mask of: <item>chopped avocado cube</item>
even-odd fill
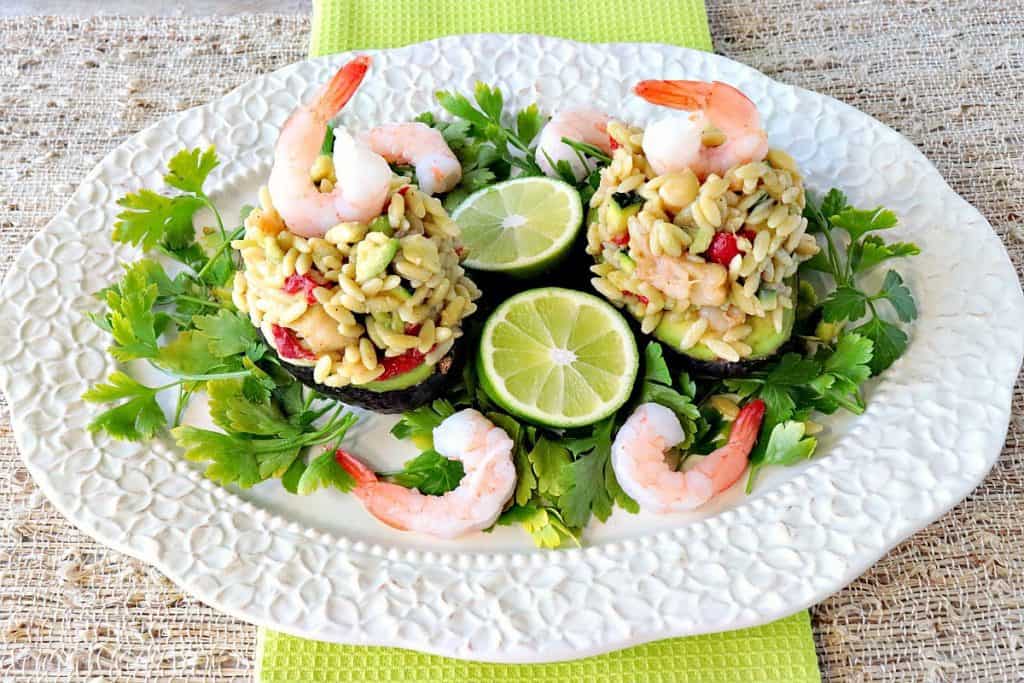
[[[365,240],[357,244],[355,248],[356,264],[356,282],[364,282],[384,272],[397,253],[399,246],[399,239],[391,238],[383,242]]]
[[[619,251],[616,255],[620,269],[628,273],[632,273],[636,267],[635,261],[624,251]]]
[[[777,304],[778,295],[776,290],[763,289],[758,292],[757,297],[761,304],[774,308],[774,304]]]
[[[707,225],[697,228],[692,234],[692,240],[689,249],[689,253],[699,255],[708,249],[714,236],[715,232],[712,227]]]
[[[372,316],[377,324],[385,328],[395,332],[404,332],[404,323],[397,314],[385,312],[376,312],[372,314]]]
[[[605,215],[607,225],[610,234],[615,235],[627,233],[629,217],[636,215],[641,209],[644,201],[636,195],[640,200],[632,203],[631,198],[635,193],[616,193],[609,199]]]
[[[373,219],[368,226],[368,232],[378,232],[383,233],[388,236],[392,236],[394,231],[387,216],[381,215]]]

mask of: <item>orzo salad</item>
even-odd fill
[[[634,94],[652,104],[648,121],[630,121],[582,106],[543,113],[536,105],[509,112],[501,90],[479,83],[471,95],[437,92],[438,111],[400,122],[347,121],[343,108],[372,68],[368,57],[348,61],[312,100],[297,107],[280,131],[265,185],[232,229],[202,188],[219,162],[214,150],[184,150],[170,160],[165,180],[173,194],[143,190],[124,196],[112,239],[140,246],[147,256],[126,265],[124,278],[98,294],[105,308],[92,319],[114,338],[110,351],[120,362],[143,360],[170,377],[151,387],[120,370],[85,394],[85,400],[113,404],[95,417],[91,429],[119,439],[148,440],[168,429],[189,460],[205,463],[206,476],[227,486],[280,486],[299,496],[323,487],[354,495],[369,515],[397,530],[450,539],[504,525],[521,526],[541,548],[580,543],[588,524],[606,521],[615,509],[659,515],[698,508],[744,479],[748,493],[762,467],[795,465],[815,455],[822,414],[865,410],[864,383],[893,364],[909,343],[904,327],[918,314],[912,293],[889,262],[919,253],[915,244],[881,239],[898,219],[886,209],[854,209],[840,190],[812,194],[795,159],[765,133],[756,105],[737,89],[721,82],[653,80],[635,84]],[[345,434],[364,412],[402,413],[391,432],[422,451],[398,472],[383,472],[346,445]],[[205,393],[215,430],[181,424],[184,408],[196,393]],[[217,225],[195,229],[197,212],[210,209]],[[176,407],[168,416],[156,397],[175,391]]]

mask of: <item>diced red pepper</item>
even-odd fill
[[[317,301],[312,291],[317,287],[324,285],[310,274],[302,275],[295,273],[287,277],[282,288],[285,293],[292,294],[296,294],[301,291],[305,292],[307,303],[312,304]]]
[[[423,325],[419,323],[405,323],[404,330],[405,334],[410,335],[418,335]]]
[[[756,237],[756,232],[752,230],[748,229],[744,229],[739,232],[740,235],[745,238],[752,243]]]
[[[466,248],[461,245],[455,247],[454,251],[460,259],[464,258],[467,252]]]
[[[403,196],[407,194],[407,193],[410,189],[411,186],[407,185],[405,185],[399,189],[398,193]]]
[[[293,330],[275,324],[271,326],[274,339],[274,344],[278,352],[282,357],[290,359],[316,360],[317,356],[303,346]]]
[[[628,231],[621,234],[613,236],[611,240],[613,243],[619,246],[624,246],[628,245],[630,240],[630,236]]]
[[[377,381],[385,380],[412,370],[420,365],[424,362],[425,355],[418,350],[413,348],[398,356],[382,358],[380,362],[384,369],[383,373],[377,377]]]
[[[645,296],[638,294],[634,293],[634,295],[641,303],[645,305],[649,304],[649,299]]]
[[[736,235],[726,232],[717,232],[713,238],[708,248],[708,258],[712,261],[721,265],[728,267],[732,259],[740,253],[737,244]]]
[[[621,147],[621,146],[613,137],[609,135],[609,141],[610,149],[613,151]]]

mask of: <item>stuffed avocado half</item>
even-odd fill
[[[234,280],[233,299],[236,306],[248,315],[292,375],[324,395],[380,412],[402,412],[440,397],[461,366],[463,320],[475,312],[480,291],[462,270],[458,228],[438,201],[400,176],[394,176],[390,193],[380,215],[366,222],[342,222],[315,236],[294,233],[271,204],[269,193],[261,191],[261,206],[248,214],[243,238],[232,243],[246,266]],[[329,172],[329,156],[323,164]]]
[[[796,314],[799,265],[819,251],[802,214],[806,199],[801,177],[791,156],[772,149],[762,161],[739,164],[720,175],[712,172],[701,178],[690,169],[657,175],[641,148],[642,131],[612,121],[607,128],[616,144],[611,163],[602,171],[600,184],[591,201],[587,230],[587,251],[593,258],[591,285],[610,302],[628,311],[639,324],[642,333],[652,335],[676,352],[694,370],[716,376],[736,376],[777,353],[792,336]]]

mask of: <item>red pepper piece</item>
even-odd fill
[[[382,358],[380,362],[384,369],[383,373],[377,377],[376,381],[385,380],[412,370],[420,365],[424,362],[425,355],[415,348],[409,350],[398,356]]]
[[[295,273],[287,277],[282,288],[284,292],[291,294],[295,294],[301,291],[305,292],[307,303],[312,304],[318,302],[312,292],[316,287],[324,285],[308,274],[306,276]]]
[[[279,354],[284,358],[293,359],[316,360],[317,356],[302,345],[295,333],[290,329],[275,324],[271,326],[274,339],[274,344]]]
[[[405,323],[404,330],[405,334],[410,335],[418,335],[423,325],[419,323]]]
[[[733,258],[740,253],[737,245],[737,241],[734,234],[726,232],[717,232],[708,247],[708,258],[714,262],[727,267]]]
[[[611,240],[613,243],[619,246],[625,246],[629,244],[630,238],[628,231],[627,231],[619,235],[615,235]]]

